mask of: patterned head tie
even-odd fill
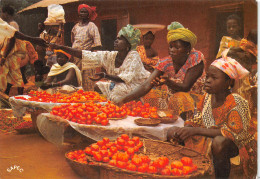
[[[167,28],[168,31],[167,38],[168,43],[172,42],[170,41],[182,40],[190,43],[191,45],[191,50],[195,46],[197,42],[197,38],[195,34],[186,28],[181,24],[178,22],[172,22]]]
[[[248,73],[249,75],[249,71],[244,68],[241,64],[236,61],[236,60],[229,57],[224,57],[226,58],[222,58],[218,59],[211,63],[211,65],[216,67],[228,75],[231,79],[235,79],[236,80],[241,79],[247,75]]]
[[[85,4],[80,4],[78,7],[78,14],[79,14],[81,9],[84,8],[86,8],[89,14],[89,19],[92,21],[94,21],[96,18],[97,17],[96,8],[97,7],[93,6],[92,7]]]
[[[136,50],[136,47],[139,45],[140,41],[141,33],[139,29],[135,29],[132,25],[128,24],[125,28],[124,26],[120,31],[119,30],[118,37],[122,35],[123,36],[126,38],[131,45],[131,50]]]

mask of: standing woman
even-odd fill
[[[92,21],[96,20],[97,15],[96,11],[96,7],[92,7],[85,4],[82,4],[78,6],[78,8],[79,22],[74,26],[71,32],[71,36],[72,48],[80,50],[88,50],[93,51],[102,49],[101,48],[101,40],[98,28],[97,27]],[[87,78],[85,78],[84,81],[83,85],[84,89],[88,91],[94,89],[94,82]],[[96,68],[89,68],[91,69],[87,69],[82,72],[82,76],[93,76],[96,72]],[[77,65],[80,70],[82,70],[82,59],[77,58],[73,57],[73,63]]]
[[[168,28],[167,40],[169,44],[169,56],[159,60],[153,72],[147,80],[142,85],[137,88],[132,92],[121,98],[117,102],[119,105],[139,98],[147,94],[153,87],[165,84],[167,85],[170,98],[169,101],[168,108],[172,110],[174,115],[184,115],[181,117],[185,118],[186,112],[194,110],[194,101],[189,92],[192,91],[198,94],[202,94],[202,89],[203,79],[202,75],[204,70],[204,56],[201,52],[194,49],[194,47],[197,41],[197,38],[195,34],[189,30],[183,27],[183,25],[177,22],[173,22]]]

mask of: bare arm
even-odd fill
[[[22,40],[30,41],[30,42],[35,44],[38,45],[46,47],[47,45],[46,41],[42,39],[39,37],[32,37],[24,34],[18,31],[16,31],[14,37]]]
[[[202,75],[204,68],[204,63],[202,62],[197,65],[189,69],[188,70],[185,76],[183,83],[177,83],[171,80],[166,80],[166,85],[171,89],[177,92],[180,91],[186,92],[190,91],[190,90],[199,77]]]
[[[53,49],[60,49],[70,54],[71,55],[79,58],[82,59],[82,50],[80,50],[66,46],[59,45],[55,44],[50,44],[50,47]]]
[[[152,83],[152,82],[155,78],[160,76],[164,72],[158,71],[160,70],[155,69],[153,72],[145,82],[137,88],[127,95],[121,98],[117,103],[120,105],[123,103],[127,103],[128,102],[139,98],[143,96],[149,92],[154,86]]]

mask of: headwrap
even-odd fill
[[[191,48],[195,48],[194,47],[197,42],[197,38],[195,34],[186,28],[184,28],[184,26],[178,22],[173,22],[166,28],[168,29],[167,40],[169,44],[171,41],[182,40],[190,43],[191,44]]]
[[[239,47],[245,51],[250,53],[256,57],[257,57],[257,45],[252,42],[247,40],[248,39],[242,39],[240,42],[240,43]]]
[[[55,54],[59,52],[60,53],[64,54],[65,55],[70,59],[71,57],[71,55],[67,53],[62,50],[54,50],[54,52]]]
[[[131,50],[136,50],[136,48],[139,44],[140,43],[140,39],[141,33],[139,29],[135,29],[132,25],[129,24],[125,27],[124,27],[119,31],[118,36],[122,36],[121,35],[125,37],[131,45]]]
[[[96,18],[97,17],[96,8],[97,7],[93,6],[92,7],[85,4],[80,4],[78,7],[78,14],[79,14],[81,9],[84,8],[86,8],[88,10],[89,14],[89,19],[92,21],[94,21]]]
[[[216,67],[228,75],[231,79],[235,79],[236,80],[241,79],[247,75],[248,73],[249,75],[249,71],[244,68],[241,64],[236,61],[236,60],[229,57],[224,57],[226,58],[222,58],[218,59],[211,63],[211,65]]]

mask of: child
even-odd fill
[[[257,164],[256,161],[256,144],[255,136],[256,130],[251,125],[251,117],[250,115],[247,101],[237,94],[231,93],[230,90],[235,80],[242,78],[249,73],[246,69],[241,66],[238,62],[230,58],[222,58],[214,61],[210,66],[207,72],[205,84],[205,91],[207,92],[202,100],[197,104],[197,113],[195,113],[194,118],[185,122],[185,127],[180,128],[175,126],[168,131],[168,139],[177,139],[185,142],[185,146],[192,148],[204,154],[212,154],[212,155],[216,178],[228,178],[230,173],[232,157],[241,158],[235,161],[242,164],[245,176],[250,178],[256,175]]]
[[[223,36],[221,40],[219,50],[217,55],[216,58],[218,58],[222,56],[222,52],[226,49],[230,48],[231,47],[238,47],[241,39],[240,35],[241,25],[241,20],[237,15],[233,14],[229,16],[228,16],[226,24],[227,26],[227,32],[229,36]]]

